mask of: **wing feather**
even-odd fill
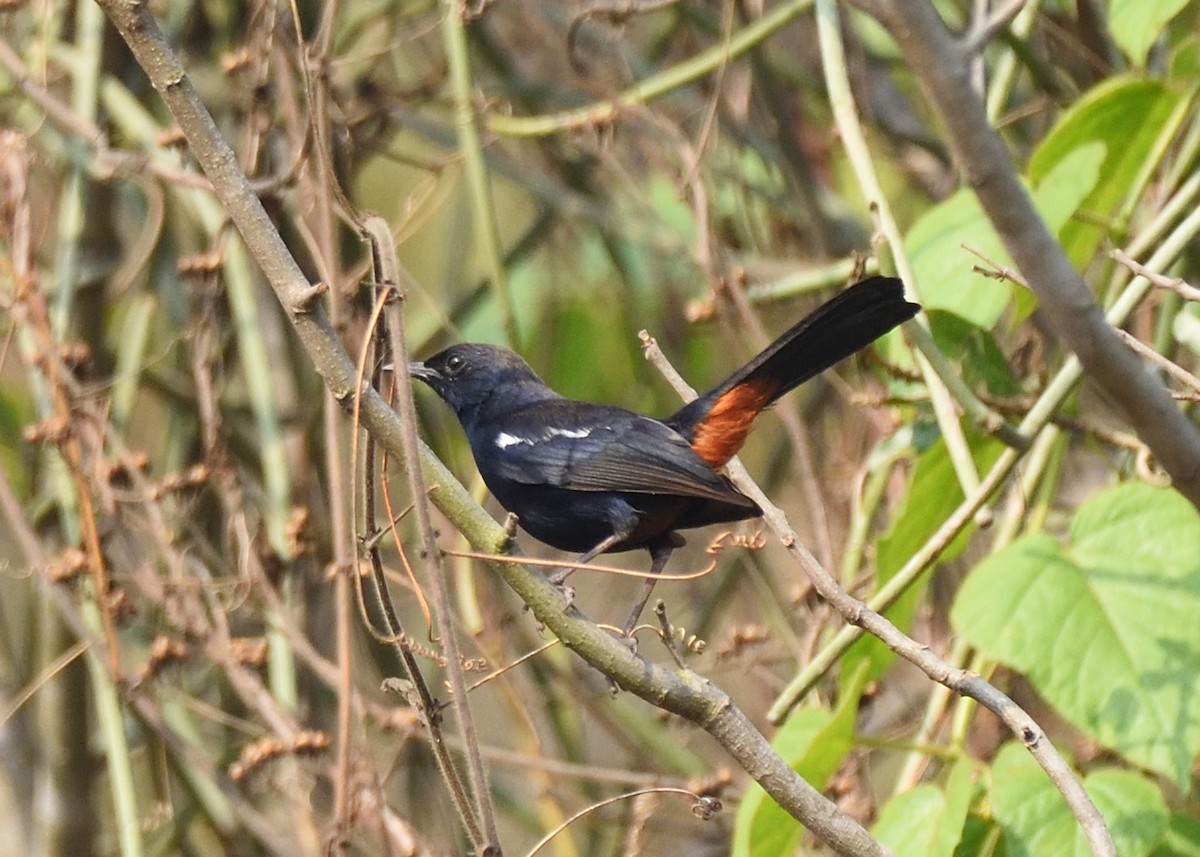
[[[682,435],[660,421],[619,408],[562,400],[538,402],[511,415],[504,430],[478,442],[496,445],[485,457],[496,476],[526,484],[546,484],[578,491],[612,491],[705,498],[750,508],[755,504],[735,489],[730,482],[701,459]]]

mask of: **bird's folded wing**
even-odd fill
[[[623,411],[619,417],[584,425],[558,426],[533,437],[514,438],[496,463],[501,476],[528,484],[547,484],[579,491],[620,491],[633,493],[668,494],[717,500],[751,509],[754,504],[700,458],[681,435],[659,421]]]

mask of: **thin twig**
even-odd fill
[[[1097,855],[1115,855],[1111,837],[1098,810],[1067,763],[1054,747],[1038,724],[1010,698],[980,676],[952,666],[931,650],[906,635],[887,619],[847,593],[800,542],[783,512],[768,499],[735,458],[728,466],[728,474],[735,485],[763,508],[763,519],[800,566],[821,596],[839,612],[848,624],[860,627],[885,643],[889,648],[924,672],[933,680],[960,694],[975,699],[998,716],[1040,764],[1072,809]]]
[[[1195,392],[1200,393],[1200,379],[1142,342],[1133,335],[1122,329],[1118,329],[1117,333],[1124,342],[1133,350],[1177,380],[1191,388]]]
[[[333,396],[325,394],[322,415],[334,573],[335,646],[338,680],[336,689],[337,721],[334,779],[334,831],[339,839],[352,829],[352,779],[353,681],[351,579],[357,560],[354,542],[354,473],[347,454],[347,429]],[[342,281],[342,265],[333,200],[342,196],[332,165],[332,152],[326,139],[314,130],[328,128],[331,99],[328,75],[313,76],[306,61],[301,66],[312,121],[297,151],[303,151],[311,134],[317,141],[318,156],[309,169],[300,171],[300,188],[308,188],[313,204],[308,215],[315,243],[313,257],[323,282],[336,284]],[[329,293],[330,320],[336,328],[345,322],[346,304],[341,289],[333,287]],[[291,3],[296,42],[303,56],[305,47],[299,10],[295,2]],[[338,9],[337,1],[326,4],[324,25]],[[323,25],[322,32],[328,35],[333,29]]]
[[[1135,274],[1145,277],[1152,285],[1175,292],[1188,301],[1200,301],[1200,288],[1191,285],[1181,278],[1167,276],[1152,270],[1138,262],[1122,249],[1117,248],[1110,251],[1110,256],[1120,264]]]
[[[522,563],[527,566],[558,569],[567,568],[591,573],[608,574],[642,580],[651,579],[661,582],[674,582],[694,580],[709,575],[715,569],[716,561],[711,561],[702,568],[691,572],[655,573],[592,563],[585,564],[562,559],[541,559],[523,556]],[[490,562],[504,562],[512,558],[509,554],[447,549],[443,552],[449,556],[473,559]]]
[[[682,655],[675,644],[673,627],[667,615],[666,602],[658,598],[653,611],[659,623],[660,636],[666,649],[676,664],[681,669],[687,669]]]
[[[378,540],[372,539],[368,552],[372,575],[372,591],[387,624],[387,638],[381,638],[365,613],[360,575],[355,574],[354,579],[358,587],[359,603],[364,627],[381,642],[394,646],[413,690],[410,701],[417,709],[429,736],[431,750],[452,802],[469,839],[478,851],[482,846],[484,836],[467,789],[457,767],[448,753],[442,728],[440,705],[434,697],[414,655],[414,646],[402,627],[387,585]],[[376,440],[372,434],[365,432],[363,462],[360,479],[363,489],[364,505],[363,518],[368,528],[377,528],[376,497]],[[390,290],[384,289],[379,293],[366,330],[379,331],[377,339],[384,340],[378,321],[390,296]],[[363,374],[372,339],[366,338],[363,343],[357,368]],[[377,247],[372,243],[372,258],[376,282],[383,264]],[[354,423],[358,426],[362,397],[354,397]],[[382,374],[377,368],[372,374],[370,389],[374,389]],[[374,218],[368,218],[363,225],[376,226]],[[359,435],[357,431],[353,437],[356,450]]]
[[[384,310],[391,357],[396,369],[393,373],[398,409],[404,429],[402,433],[404,464],[415,506],[415,514],[422,541],[424,558],[428,565],[428,578],[435,622],[447,662],[445,668],[452,694],[452,703],[463,739],[470,785],[475,803],[475,813],[485,839],[474,844],[480,854],[500,854],[500,845],[489,786],[478,744],[454,621],[454,613],[446,583],[447,574],[426,499],[428,495],[419,463],[416,411],[412,396],[411,382],[406,369],[409,357],[404,335],[402,307],[406,290],[402,286],[402,274],[387,223],[373,215],[364,221],[364,228],[372,243],[373,254],[379,263],[377,274],[380,283],[390,286],[396,298]]]
[[[981,51],[994,38],[1016,18],[1030,0],[1009,0],[1006,4],[982,21],[977,24],[967,36],[963,45],[963,51],[966,56],[972,56]]]
[[[721,809],[721,803],[713,798],[699,795],[686,789],[667,787],[653,787],[629,792],[599,801],[577,812],[548,833],[527,853],[527,857],[531,857],[541,850],[571,824],[591,813],[617,802],[649,794],[680,794],[694,799],[693,813],[706,820]]]

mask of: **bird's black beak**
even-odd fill
[[[408,368],[408,374],[412,377],[427,381],[432,381],[437,379],[441,376],[437,371],[428,367],[423,363],[414,361],[407,364]]]

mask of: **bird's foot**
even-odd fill
[[[638,619],[640,615],[640,610],[638,615],[631,616],[622,627],[619,634],[615,639],[622,644],[635,656],[638,654],[639,643],[636,635],[638,631],[643,629],[647,626],[638,624]]]
[[[575,592],[574,588],[566,584],[566,580],[570,573],[574,569],[566,568],[561,568],[545,577],[548,583],[549,583],[562,594],[566,601],[564,609],[568,608],[574,604]]]

